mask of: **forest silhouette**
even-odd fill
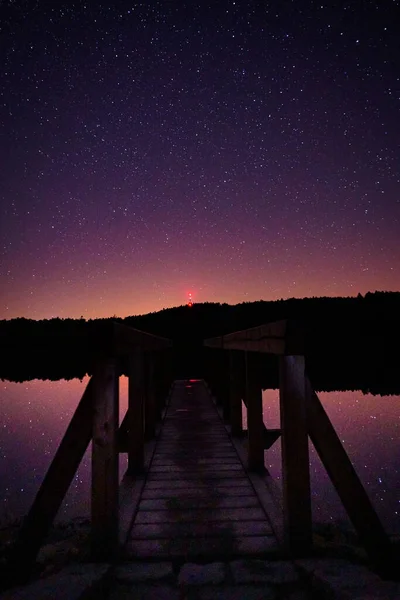
[[[81,378],[91,373],[99,354],[99,348],[106,352],[109,326],[112,321],[150,333],[171,339],[173,344],[173,378],[204,377],[204,354],[213,350],[203,348],[203,339],[221,335],[283,319],[293,319],[304,327],[306,368],[316,390],[356,389],[379,394],[395,394],[400,392],[400,384],[398,375],[400,327],[400,292],[368,292],[365,296],[349,297],[323,297],[249,302],[233,305],[208,302],[166,309],[148,314],[119,318],[115,316],[108,319],[62,319],[36,320],[21,318],[0,321],[0,336],[3,348],[3,359],[0,364],[0,378],[18,382],[34,379],[47,379],[51,380]],[[265,378],[262,385],[266,388],[277,386],[277,357],[265,354]],[[121,374],[126,370],[121,361]]]

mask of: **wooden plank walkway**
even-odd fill
[[[179,382],[175,383],[140,499],[126,548],[129,557],[140,559],[156,559],[212,560],[234,556],[261,556],[276,554],[279,547],[266,514],[212,399],[203,381]]]

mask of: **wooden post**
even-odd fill
[[[152,352],[148,351],[145,355],[145,440],[152,440],[155,436],[156,413],[155,396],[154,375],[155,377],[154,358]]]
[[[129,358],[128,408],[128,435],[127,439],[128,463],[128,473],[130,474],[142,471],[144,466],[144,366],[143,353],[141,349],[137,347],[134,352]]]
[[[161,420],[165,400],[164,387],[163,375],[164,369],[164,364],[163,357],[164,353],[162,350],[158,350],[156,356],[156,369],[155,376],[156,394],[157,416],[157,420]]]
[[[244,372],[244,359],[243,352],[233,350],[229,350],[229,364],[230,368],[229,375],[229,381],[230,387],[229,391],[230,403],[230,418],[231,432],[233,436],[241,436],[243,431],[242,416],[242,399]]]
[[[160,385],[162,397],[161,402],[161,407],[162,411],[165,408],[172,380],[171,365],[171,349],[170,348],[164,349],[160,352],[160,375],[161,385]]]
[[[303,356],[280,356],[280,407],[282,446],[282,465],[285,538],[288,550],[295,555],[306,555],[310,550],[312,543],[312,525],[310,483],[308,435],[306,411],[305,361]]]
[[[222,406],[223,418],[225,422],[229,422],[230,418],[230,406],[229,389],[230,385],[229,376],[229,355],[228,351],[224,351],[223,344],[223,337],[221,337],[221,344],[220,348],[216,350],[216,355],[214,364],[215,384],[215,396],[217,405]]]
[[[263,417],[262,394],[261,386],[258,381],[258,367],[259,357],[254,353],[245,352],[246,376],[246,394],[247,416],[248,440],[248,469],[254,471],[261,471],[265,469],[264,462],[264,430]]]
[[[173,361],[173,348],[167,348],[165,355],[165,370],[164,374],[165,378],[165,383],[166,399],[168,398],[174,380]]]
[[[214,397],[217,404],[220,404],[219,391],[218,383],[219,381],[219,363],[218,358],[219,350],[212,348],[208,348],[208,380],[207,382],[210,388],[212,396]]]
[[[155,350],[151,352],[152,366],[152,374],[151,383],[153,396],[154,408],[154,427],[159,420],[161,412],[159,402],[159,360],[158,351]]]
[[[36,496],[32,506],[22,525],[10,563],[10,579],[22,580],[29,575],[29,571],[34,560],[48,533],[88,446],[92,436],[93,406],[94,381],[92,376],[89,382],[59,446]]]
[[[165,364],[164,366],[163,355],[164,353],[159,349],[154,355],[155,362],[154,385],[155,393],[156,415],[156,420],[161,421],[162,416],[162,412],[165,405],[165,401],[164,380],[163,375]]]
[[[212,383],[211,366],[211,362],[210,353],[211,349],[207,347],[203,347],[204,358],[203,362],[204,366],[204,380],[208,387],[211,393],[212,393]]]
[[[221,354],[220,389],[221,398],[223,411],[223,417],[225,422],[230,422],[230,373],[229,354],[229,350],[222,350]]]
[[[394,565],[390,541],[364,488],[334,428],[317,395],[311,388],[311,384],[308,382],[310,392],[307,396],[307,410],[309,433],[313,444],[359,536],[361,542],[364,546],[373,562],[380,572],[389,575],[394,574]]]
[[[164,379],[165,395],[165,405],[168,400],[173,382],[174,376],[173,378],[172,363],[172,354],[173,350],[170,348],[165,351],[164,358],[164,362],[165,366],[163,374]]]
[[[106,560],[114,557],[118,547],[118,488],[119,484],[118,471],[119,460],[118,447],[119,395],[118,385],[119,381],[116,362],[112,360],[108,360],[99,365],[96,370],[94,381],[94,407],[93,430],[92,459],[92,494],[91,509],[92,529],[91,533],[92,557],[98,560]]]

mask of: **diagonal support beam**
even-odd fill
[[[15,548],[15,556],[20,574],[28,574],[30,567],[35,559],[40,548],[44,542],[47,535],[73,479],[92,437],[94,382],[93,376],[88,384],[41,485],[31,508],[23,523]]]
[[[309,436],[327,472],[360,539],[368,554],[379,570],[386,572],[390,572],[392,560],[392,551],[390,541],[364,488],[336,432],[316,393],[312,391],[310,383],[307,379],[307,385],[311,391],[307,395],[307,413]]]

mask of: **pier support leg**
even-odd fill
[[[155,436],[156,414],[155,380],[154,382],[155,372],[154,356],[151,351],[145,354],[145,440],[152,440]]]
[[[228,423],[230,420],[230,399],[229,394],[230,390],[229,363],[229,353],[226,351],[221,351],[220,362],[219,385],[219,393],[222,406],[223,413],[223,417],[224,421]]]
[[[144,365],[143,354],[140,349],[136,349],[133,355],[129,356],[129,373],[128,396],[128,473],[131,474],[143,470],[144,464]]]
[[[107,560],[114,556],[118,547],[118,489],[119,485],[118,468],[119,463],[118,440],[119,402],[119,381],[117,365],[115,361],[109,360],[98,366],[94,378],[94,403],[92,457],[92,482],[91,511],[92,529],[91,533],[92,557],[98,560]]]
[[[284,515],[285,525],[285,542],[290,553],[298,556],[308,554],[312,544],[312,528],[309,459],[308,432],[306,410],[306,395],[308,388],[305,377],[305,361],[303,356],[280,356],[280,406],[282,445],[282,464]]]
[[[255,353],[245,352],[246,370],[246,394],[247,416],[248,440],[248,469],[254,471],[260,471],[264,470],[264,431],[263,418],[262,395],[262,390],[258,380],[258,368],[259,358]]]
[[[233,436],[241,436],[243,431],[242,416],[242,394],[244,390],[244,380],[245,376],[244,361],[244,353],[240,351],[230,350],[229,353],[229,367],[230,365],[229,380],[230,418],[231,432]]]

